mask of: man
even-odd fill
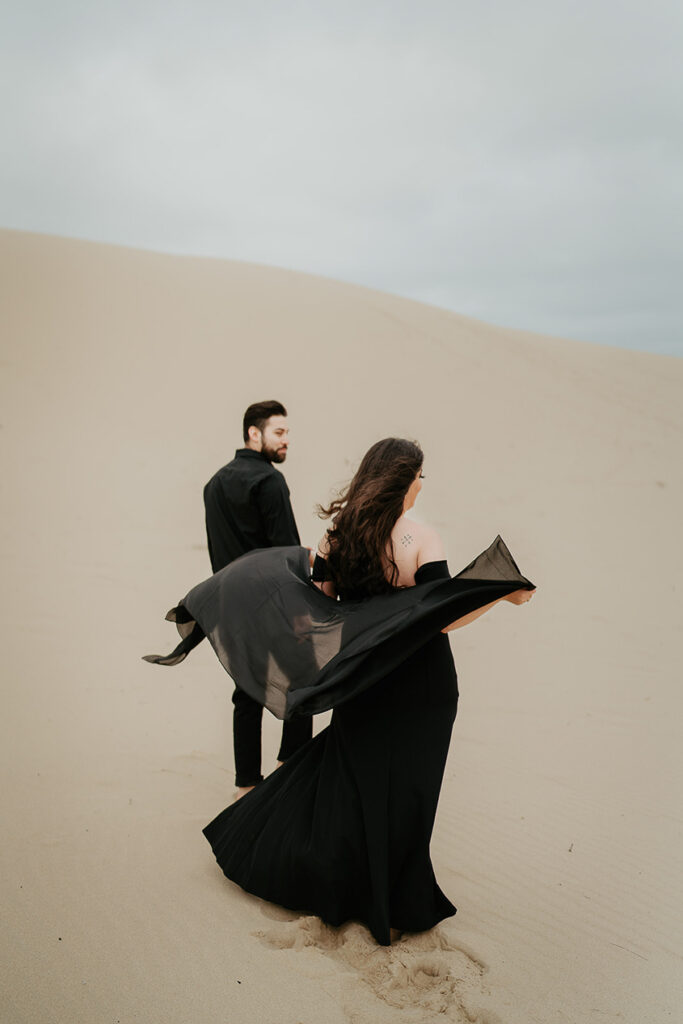
[[[300,541],[285,479],[273,466],[286,460],[289,442],[286,407],[275,401],[264,401],[249,406],[244,415],[243,432],[245,447],[236,451],[235,458],[216,473],[203,489],[209,554],[214,573],[250,550],[267,547],[299,545]],[[262,706],[236,687],[233,696],[233,730],[237,794],[239,798],[261,781],[261,742]],[[312,736],[312,720],[307,717],[284,722],[278,761],[282,762]]]

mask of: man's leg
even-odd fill
[[[243,691],[236,687],[232,697],[234,706],[233,719],[233,730],[235,765],[236,772],[235,785],[239,789],[253,786],[262,780],[261,767],[261,740],[262,706]]]
[[[312,738],[312,716],[297,716],[283,723],[281,747],[277,756],[278,761],[283,762],[303,745]]]

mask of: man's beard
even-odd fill
[[[276,448],[269,447],[262,441],[262,446],[261,453],[269,462],[278,464],[284,462],[287,454],[286,449],[284,451],[280,451]]]

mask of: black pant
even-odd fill
[[[234,752],[236,773],[235,786],[240,787],[252,786],[262,780],[261,765],[261,742],[262,706],[239,688],[235,688],[232,699],[234,705],[233,722]],[[281,746],[277,758],[280,762],[285,760],[312,737],[312,718],[308,716],[299,716],[283,723]]]

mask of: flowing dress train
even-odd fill
[[[447,635],[438,633],[382,680],[334,710],[330,725],[251,792],[225,810],[203,830],[225,875],[249,892],[290,909],[316,914],[332,926],[354,919],[365,923],[379,944],[390,943],[390,928],[411,932],[427,930],[456,910],[438,887],[430,859],[429,846],[458,697],[456,675]],[[449,576],[445,563],[431,563],[418,570],[417,582]]]
[[[182,640],[170,655],[146,655],[148,662],[176,666],[207,636],[223,666],[239,687],[282,719],[334,709],[330,725],[243,798],[221,813],[203,830],[225,875],[253,894],[291,909],[315,914],[334,926],[349,920],[364,921],[379,944],[389,944],[391,928],[409,932],[427,930],[456,910],[435,882],[429,847],[458,699],[457,680],[448,638],[440,631],[451,622],[518,589],[535,587],[520,571],[501,537],[452,579],[445,561],[420,566],[413,586],[373,597],[336,601],[311,584],[307,549],[296,547],[251,551],[193,588],[166,617],[176,624]]]

